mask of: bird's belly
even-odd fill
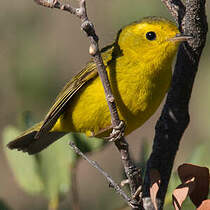
[[[104,91],[99,76],[86,86],[83,87],[73,98],[67,109],[64,113],[58,120],[53,129],[54,131],[71,132],[83,132],[89,135],[95,135],[99,133],[103,130],[110,127],[111,123],[111,119],[109,109],[105,97]],[[158,87],[160,84],[157,82],[152,83],[148,80],[141,84],[139,81],[133,81],[129,84],[128,82],[119,81],[117,87],[113,85],[113,92],[115,96],[117,106],[120,118],[122,120],[126,123],[126,127],[125,134],[128,134],[143,124],[156,110],[160,104],[168,88],[170,82],[170,78],[167,78],[165,84]]]
[[[79,90],[79,92],[73,97],[71,102],[70,102],[69,106],[61,117],[57,121],[53,129],[54,131],[73,132],[83,132],[89,135],[97,133],[102,129],[108,127],[111,123],[111,119],[103,88],[99,76],[97,78],[90,82]]]

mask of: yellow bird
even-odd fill
[[[172,62],[181,41],[186,41],[189,37],[180,34],[175,24],[165,19],[156,17],[147,17],[138,22],[135,22],[121,29],[118,33],[114,43],[102,49],[101,52],[113,93],[116,100],[116,104],[120,119],[124,121],[126,126],[125,131],[126,136],[146,122],[157,109],[164,97],[170,85],[172,73]],[[19,137],[7,145],[11,149],[16,149],[33,154],[39,152],[64,135],[70,132],[82,132],[89,136],[106,136],[111,127],[111,119],[102,84],[98,75],[96,66],[94,62],[90,61],[82,70],[79,74],[74,77],[71,81],[67,83],[56,99],[54,104],[48,113],[44,120],[25,132]]]

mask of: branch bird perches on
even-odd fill
[[[129,181],[130,191],[131,189],[131,195],[132,199],[129,200],[129,204],[131,205],[133,209],[139,209],[141,205],[138,197],[133,196],[141,184],[141,178],[140,171],[136,167],[131,159],[129,152],[128,144],[125,139],[123,131],[124,127],[123,122],[119,118],[116,106],[114,97],[111,90],[110,82],[109,82],[105,66],[102,59],[101,54],[99,50],[98,42],[99,40],[96,34],[94,26],[90,20],[88,19],[86,5],[86,0],[79,0],[79,8],[75,8],[68,4],[63,4],[57,0],[48,1],[42,0],[33,0],[38,4],[42,6],[59,9],[70,13],[77,16],[81,21],[81,28],[87,35],[89,39],[90,43],[89,52],[93,59],[96,64],[99,76],[103,85],[108,106],[110,111],[112,122],[113,131],[110,137],[114,136],[115,140],[115,144],[121,155],[121,159],[123,164],[126,175]]]
[[[143,200],[144,210],[155,209],[150,197],[150,188],[151,184],[150,175],[150,171],[154,169],[160,173],[161,184],[157,196],[158,209],[163,209],[164,200],[175,157],[182,136],[189,123],[189,102],[193,85],[202,51],[205,44],[207,31],[208,27],[205,12],[205,0],[186,0],[184,5],[181,0],[162,0],[178,24],[180,31],[193,36],[193,38],[187,43],[182,44],[179,49],[171,86],[160,118],[157,123],[152,153],[148,161],[143,188]],[[113,128],[119,126],[120,120],[117,112],[114,98],[112,94],[110,86],[103,62],[99,51],[98,40],[93,24],[88,20],[85,3],[85,0],[80,0],[80,8],[74,8],[69,5],[64,5],[56,0],[46,2],[43,0],[34,0],[40,5],[63,10],[75,15],[80,18],[82,23],[81,26],[82,30],[86,32],[91,44],[89,50],[97,66],[100,77],[104,86],[107,101],[111,115]],[[126,174],[129,180],[131,192],[133,196],[140,185],[140,177],[138,171],[130,157],[128,149],[128,145],[121,132],[118,141],[114,142],[121,154],[122,160]],[[142,207],[137,200],[132,201],[137,204],[131,208],[135,209],[142,209]]]
[[[150,190],[151,183],[149,174],[152,169],[158,170],[160,174],[161,182],[157,197],[158,209],[162,209],[174,161],[179,145],[182,136],[190,121],[189,110],[189,103],[195,78],[198,68],[200,58],[203,48],[205,45],[208,26],[205,11],[205,0],[186,0],[185,5],[179,0],[161,0],[166,6],[171,14],[175,19],[179,27],[180,31],[193,37],[190,41],[182,44],[179,49],[175,66],[171,87],[168,93],[167,98],[160,117],[156,125],[155,134],[152,152],[148,161],[143,187],[143,192],[144,208],[147,210],[151,209],[153,206],[150,196]]]

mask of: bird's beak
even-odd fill
[[[187,40],[192,39],[192,36],[188,35],[180,34],[176,34],[176,36],[169,39],[169,41],[178,42],[189,41]]]

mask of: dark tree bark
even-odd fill
[[[205,0],[186,0],[186,4],[185,6],[178,0],[162,0],[167,6],[179,25],[180,31],[188,35],[192,35],[193,37],[190,41],[182,44],[179,49],[171,86],[161,116],[156,125],[155,130],[156,131],[154,139],[153,149],[147,164],[146,172],[143,187],[144,208],[149,210],[154,208],[150,198],[150,173],[151,169],[155,169],[159,171],[161,179],[160,187],[157,196],[158,209],[162,209],[174,161],[180,142],[182,136],[190,121],[189,110],[189,104],[195,77],[196,75],[201,54],[206,41],[206,35],[208,30],[208,26],[205,13]]]
[[[120,121],[115,102],[115,99],[112,93],[110,84],[106,70],[100,52],[98,43],[99,39],[96,33],[93,23],[88,19],[86,4],[86,0],[79,0],[79,7],[77,8],[72,7],[70,4],[64,4],[58,0],[46,1],[48,0],[33,0],[38,4],[42,6],[59,9],[70,13],[78,17],[81,21],[81,28],[86,34],[90,42],[89,53],[93,58],[96,64],[99,76],[103,85],[108,107],[110,111],[112,123],[113,131],[111,137],[115,140],[115,144],[120,153],[123,166],[124,166],[125,173],[128,179],[131,192],[131,199],[125,193],[114,181],[98,164],[93,161],[89,160],[73,143],[70,143],[71,147],[80,155],[82,156],[93,166],[101,173],[103,174],[112,186],[123,198],[130,205],[132,209],[137,209],[141,205],[139,201],[139,197],[135,197],[133,196],[141,183],[141,178],[140,173],[137,169],[132,160],[129,153],[129,147],[124,137],[124,122]]]

